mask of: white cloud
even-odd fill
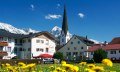
[[[45,19],[58,19],[62,16],[61,15],[51,14],[47,14],[49,15],[45,16]]]
[[[83,13],[79,13],[77,14],[81,17],[79,18],[84,18],[85,15]]]
[[[35,8],[35,7],[32,3],[30,6],[33,11]]]
[[[62,5],[59,4],[57,4],[57,8],[58,8]]]

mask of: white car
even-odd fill
[[[44,64],[50,63],[54,63],[54,59],[50,58],[46,58],[42,59],[42,60]]]

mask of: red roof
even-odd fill
[[[101,48],[104,50],[120,50],[120,44],[109,44],[107,45],[97,45],[89,47],[88,51],[92,52],[93,51],[97,50]]]
[[[52,58],[53,56],[54,55],[46,54],[42,54],[33,58]]]

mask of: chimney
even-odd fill
[[[86,39],[88,39],[87,35],[86,34]]]

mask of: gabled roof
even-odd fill
[[[120,50],[120,44],[109,44],[105,45],[96,45],[92,46],[87,50],[90,52],[96,51],[97,50],[101,48],[101,49],[106,50]]]
[[[43,34],[47,36],[48,37],[53,40],[57,40],[58,39],[54,37],[56,36],[54,36],[48,32],[47,31],[43,31],[41,32],[35,33],[27,35],[24,37],[29,38],[36,37]]]
[[[90,46],[94,44],[94,42],[86,38],[81,36],[75,35],[77,38],[87,45]]]
[[[17,38],[21,38],[25,36],[26,35],[18,34],[11,33],[3,29],[0,29],[0,36],[4,37],[8,37]]]
[[[89,40],[84,37],[76,35],[71,36],[73,37],[64,45],[59,47],[61,47],[61,48],[56,49],[59,50],[69,43],[72,39],[72,38],[76,37],[81,41],[88,46],[90,46],[94,44],[95,43]]]
[[[108,44],[120,44],[120,37],[117,37],[113,38],[111,42]]]
[[[5,30],[1,29],[0,30],[0,36],[5,37],[20,38],[29,38],[36,37],[36,36],[44,34],[48,37],[53,40],[57,40],[53,35],[46,31],[39,32],[37,33],[33,33],[26,35],[21,34],[17,34],[11,33]]]

